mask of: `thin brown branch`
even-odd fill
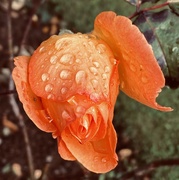
[[[12,29],[11,14],[11,10],[12,0],[9,0],[8,8],[7,15],[7,24],[8,38],[8,43],[9,55],[10,65],[13,60],[14,55],[13,50],[13,42],[12,33]]]
[[[16,90],[7,90],[9,91],[1,92],[0,91],[0,96],[8,95],[13,94],[17,93],[16,92]]]
[[[34,175],[34,167],[32,154],[30,145],[30,141],[29,140],[27,131],[26,126],[24,122],[24,119],[20,112],[19,107],[15,99],[15,98],[14,94],[10,94],[9,97],[10,103],[12,107],[12,109],[15,115],[19,121],[19,123],[22,129],[23,134],[26,147],[27,156],[29,168],[31,180],[35,180]],[[11,14],[11,10],[12,0],[9,0],[8,3],[7,21],[8,37],[8,42],[9,54],[10,66],[9,64],[11,71],[13,67],[13,57],[14,59],[13,46],[12,29]],[[12,77],[10,77],[9,82],[9,88],[10,90],[14,89],[14,83]]]
[[[138,178],[144,175],[145,175],[150,172],[157,169],[157,168],[167,166],[179,166],[179,159],[163,159],[165,160],[160,160],[152,162],[148,164],[143,167],[138,168],[132,171],[126,173],[119,179],[122,180],[128,180],[132,178],[138,177]]]
[[[163,7],[169,5],[169,2],[166,2],[164,3],[150,7],[149,8],[145,8],[135,12],[135,13],[130,16],[129,15],[129,19],[132,19],[142,13],[149,11],[158,9]]]
[[[30,17],[24,32],[21,43],[20,42],[20,47],[18,53],[18,54],[22,54],[21,53],[26,43],[27,38],[31,28],[33,16],[35,15],[37,11],[40,6],[41,5],[46,1],[44,0],[40,0],[42,1],[37,1],[35,5],[34,6],[33,10]]]

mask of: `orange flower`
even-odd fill
[[[104,12],[96,17],[94,31],[89,34],[72,34],[54,35],[40,45],[31,57],[21,56],[15,58],[15,67],[13,71],[13,77],[19,97],[27,114],[30,118],[41,130],[52,133],[53,137],[58,139],[58,150],[61,157],[67,160],[77,160],[89,170],[98,173],[104,173],[109,171],[115,167],[118,159],[115,151],[117,139],[115,131],[112,124],[114,105],[118,94],[119,80],[120,78],[120,88],[130,96],[140,102],[157,109],[170,112],[171,108],[163,107],[158,105],[155,100],[160,88],[164,86],[164,79],[161,71],[156,62],[150,47],[137,28],[131,25],[131,22],[125,17],[117,16],[112,12]]]

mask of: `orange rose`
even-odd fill
[[[119,81],[121,90],[133,98],[151,107],[165,111],[170,111],[172,108],[163,107],[158,105],[155,100],[160,88],[164,86],[164,79],[161,70],[156,62],[151,49],[142,35],[136,27],[131,25],[131,22],[125,17],[117,16],[112,12],[104,12],[96,17],[94,31],[89,34],[65,34],[51,37],[40,45],[31,57],[21,56],[15,58],[15,67],[13,71],[13,76],[19,97],[27,114],[30,118],[41,130],[52,133],[53,137],[58,139],[58,150],[61,157],[67,160],[77,160],[89,170],[98,173],[104,173],[109,171],[115,167],[118,159],[115,151],[117,139],[112,123],[114,106],[118,93]]]

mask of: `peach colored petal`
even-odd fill
[[[109,124],[108,125],[108,131],[104,139],[98,140],[100,141],[95,141],[83,143],[81,143],[70,133],[69,129],[67,129],[63,132],[62,133],[62,139],[66,145],[66,146],[70,151],[75,158],[85,167],[89,170],[96,173],[105,173],[113,169],[114,169],[117,164],[117,160],[118,160],[117,156],[115,152],[116,144],[117,139],[115,131],[111,123]]]
[[[66,35],[53,36],[39,46],[32,56],[30,60],[29,67],[29,81],[33,91],[37,95],[45,99],[57,101],[63,101],[67,100],[73,96],[77,94],[83,95],[97,102],[98,101],[103,100],[109,96],[109,89],[110,83],[109,79],[113,71],[115,64],[115,60],[111,51],[108,46],[102,41],[91,35],[77,34],[64,34]]]
[[[56,131],[56,130],[55,126],[51,123],[49,121],[48,116],[43,108],[41,101],[41,99],[35,95],[32,91],[28,82],[28,73],[27,68],[28,70],[28,65],[30,57],[24,56],[20,56],[13,59],[15,60],[15,64],[16,66],[13,71],[12,76],[14,80],[19,97],[20,100],[23,104],[24,109],[31,120],[35,123],[38,128],[44,131],[48,132],[52,132]]]
[[[58,144],[58,151],[61,157],[66,160],[69,160],[72,161],[77,159],[74,157],[66,146],[66,145],[60,137],[57,138]]]
[[[131,21],[127,18],[122,16],[118,16],[113,12],[103,12],[97,16],[95,21],[93,34],[94,34],[106,42],[111,48],[114,53],[115,58],[119,60],[119,67],[120,89],[132,98],[146,105],[158,110],[165,111],[170,111],[173,110],[169,107],[164,107],[157,104],[155,100],[162,88],[165,84],[165,80],[161,70],[155,58],[151,47],[137,27],[133,25]]]

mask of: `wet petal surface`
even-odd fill
[[[161,70],[155,58],[151,48],[142,34],[136,26],[132,25],[131,21],[127,18],[122,16],[118,16],[113,12],[103,12],[97,16],[93,33],[106,42],[111,48],[114,53],[115,58],[119,61],[119,76],[121,84],[119,88],[129,96],[142,103],[155,109],[163,111],[171,111],[172,109],[168,107],[164,107],[157,104],[155,100],[162,88],[165,84],[165,80]]]

